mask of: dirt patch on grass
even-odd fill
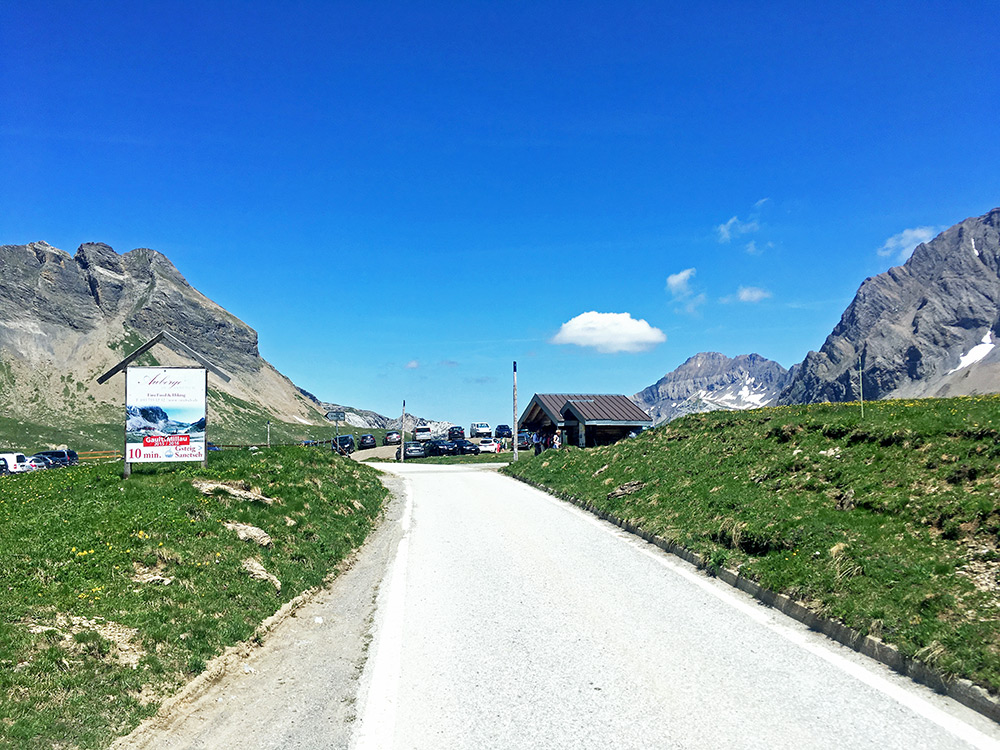
[[[25,621],[28,631],[34,634],[53,633],[58,637],[57,645],[71,653],[78,654],[85,651],[94,655],[107,656],[122,665],[135,669],[146,652],[141,646],[138,630],[99,618],[93,619],[58,613],[53,624],[45,624],[31,620]],[[89,639],[82,636],[89,632],[95,633],[110,645],[106,650],[97,639]]]

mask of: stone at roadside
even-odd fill
[[[260,562],[251,558],[248,558],[242,562],[242,567],[253,579],[270,581],[279,594],[281,590],[281,582],[274,576],[266,571],[266,570]]]
[[[225,522],[223,525],[228,529],[236,532],[238,538],[242,541],[251,541],[263,547],[271,547],[273,543],[271,537],[263,530],[258,527],[252,525],[235,522]]]

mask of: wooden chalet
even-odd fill
[[[528,430],[546,435],[560,434],[562,444],[583,447],[590,447],[614,443],[632,433],[652,426],[652,419],[626,396],[614,394],[535,394],[518,421],[518,430]]]

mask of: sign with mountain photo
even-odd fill
[[[146,462],[201,461],[205,460],[205,442],[207,409],[206,390],[206,370],[202,368],[136,367],[127,369],[126,384],[126,461],[131,463]]]

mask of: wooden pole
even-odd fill
[[[859,360],[858,364],[859,370],[859,387],[860,395],[861,415],[861,419],[864,420],[864,406],[863,383],[863,379],[862,360],[859,355]]]
[[[405,413],[406,415],[405,406],[405,398],[402,403],[402,408],[400,438],[400,461],[405,463]]]
[[[513,427],[513,461],[518,461],[518,418],[517,395],[517,369],[516,360],[513,363]]]

